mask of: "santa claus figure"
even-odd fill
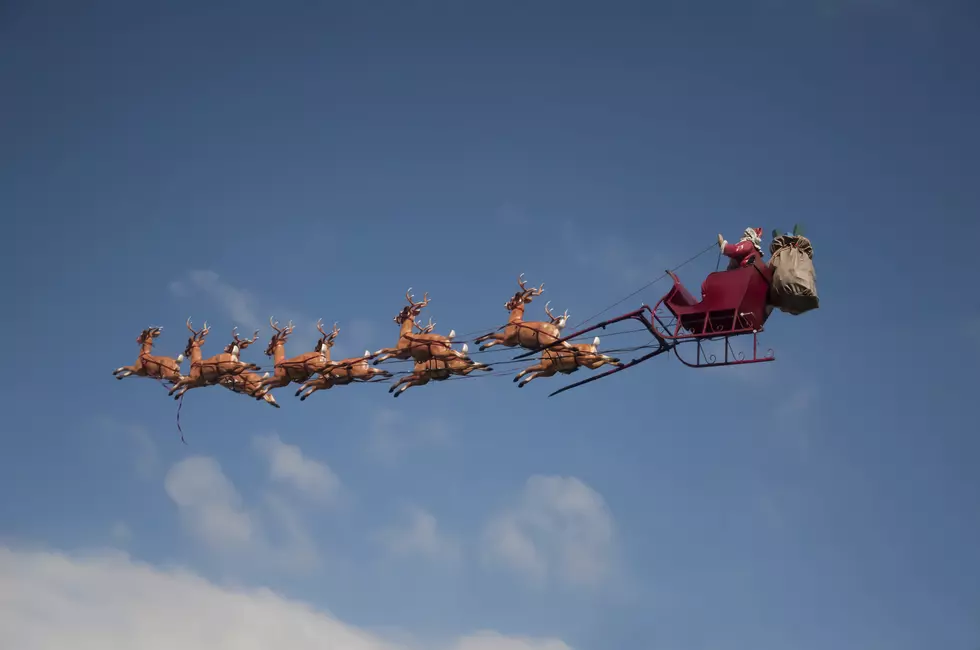
[[[755,259],[762,260],[763,256],[761,246],[762,228],[750,228],[745,229],[743,236],[736,244],[729,244],[720,233],[718,239],[719,247],[722,254],[730,258],[727,270],[732,270],[752,264]]]
[[[721,253],[730,259],[726,270],[732,270],[751,265],[755,259],[762,260],[761,240],[763,229],[750,227],[745,229],[742,238],[735,244],[728,243],[721,234],[718,234],[718,242]],[[705,283],[702,283],[701,292],[703,301],[706,296]]]

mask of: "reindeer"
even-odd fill
[[[411,386],[421,386],[433,381],[444,381],[453,375],[466,376],[475,370],[492,371],[492,367],[485,364],[473,361],[468,355],[468,345],[463,343],[461,356],[444,359],[433,358],[423,362],[416,362],[412,373],[402,378],[393,384],[389,390],[396,398]]]
[[[187,390],[217,384],[222,377],[232,375],[240,375],[249,370],[259,370],[258,366],[251,363],[244,363],[238,360],[236,355],[229,352],[225,352],[202,360],[201,347],[205,338],[211,332],[206,320],[201,330],[195,331],[191,325],[189,317],[186,322],[186,326],[191,333],[184,355],[191,358],[191,365],[189,375],[182,377],[176,382],[168,393],[176,399],[180,398]],[[226,350],[240,344],[233,342]]]
[[[363,356],[346,359],[337,362],[335,366],[321,371],[319,376],[304,382],[295,394],[303,401],[318,390],[327,390],[335,386],[347,385],[356,382],[366,382],[378,377],[389,378],[393,376],[390,372],[372,367],[367,361],[372,358],[370,351],[366,350]]]
[[[265,402],[276,408],[280,408],[269,388],[262,385],[262,379],[269,376],[268,372],[261,376],[254,372],[249,371],[237,376],[225,376],[219,379],[219,383],[233,392],[245,395]]]
[[[576,371],[582,366],[593,370],[607,364],[619,367],[623,366],[619,359],[598,353],[599,337],[595,337],[591,344],[582,343],[570,344],[569,348],[557,347],[543,350],[539,363],[523,370],[516,375],[513,381],[520,382],[517,386],[522,387],[534,379],[540,377],[551,377],[557,373],[570,374]],[[520,379],[526,375],[531,375],[522,381]]]
[[[240,352],[256,341],[258,336],[259,330],[255,330],[252,339],[240,339],[237,331],[237,327],[232,329],[233,340],[224,348],[224,353],[232,355],[233,360],[237,362],[240,361]]]
[[[549,318],[549,322],[539,321],[525,322],[523,318],[526,305],[532,302],[534,297],[542,295],[544,288],[543,282],[538,288],[527,288],[522,274],[517,278],[520,289],[505,304],[505,308],[510,312],[508,323],[498,330],[475,339],[475,343],[489,342],[478,348],[482,351],[499,344],[509,347],[521,347],[531,350],[536,350],[549,346],[561,338],[561,331],[567,322],[568,314],[567,309],[561,316],[555,317],[550,310],[550,301],[545,306],[545,311]],[[562,347],[571,347],[565,341]]]
[[[283,387],[292,382],[299,383],[305,382],[316,373],[332,367],[330,356],[330,350],[339,331],[336,322],[331,333],[326,333],[322,326],[322,319],[318,320],[316,326],[321,335],[316,344],[314,350],[288,359],[285,356],[285,343],[295,328],[291,322],[284,328],[278,327],[278,321],[274,322],[270,316],[270,324],[275,331],[265,352],[266,355],[274,358],[274,375],[262,379],[262,385],[270,388]]]
[[[180,367],[184,359],[184,355],[179,355],[175,358],[153,355],[152,350],[155,338],[161,334],[162,327],[152,326],[143,330],[136,340],[141,349],[136,361],[133,365],[120,367],[114,370],[113,374],[118,381],[130,376],[147,377],[163,381],[176,382],[182,378]]]
[[[414,302],[410,287],[405,295],[409,305],[403,308],[393,319],[400,327],[399,339],[395,347],[381,349],[372,354],[377,358],[374,362],[374,366],[392,358],[402,360],[412,359],[420,363],[435,358],[461,357],[460,352],[451,347],[452,340],[455,336],[455,330],[450,331],[448,337],[430,333],[434,326],[430,321],[429,328],[422,328],[415,319],[421,311],[430,302],[426,292],[421,302]],[[413,327],[418,328],[420,333],[413,333]]]

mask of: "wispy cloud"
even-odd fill
[[[456,638],[418,644],[397,642],[347,623],[304,602],[289,599],[268,589],[235,589],[217,585],[186,569],[163,569],[134,561],[123,553],[87,554],[83,557],[43,551],[17,550],[0,547],[0,589],[4,605],[0,613],[0,646],[7,648],[98,648],[102,650],[162,649],[203,650],[239,650],[243,648],[287,648],[291,650],[319,650],[326,648],[358,650],[573,650],[559,639],[549,638],[508,637],[492,630]]]
[[[181,526],[185,533],[223,561],[301,571],[319,567],[319,555],[304,522],[293,504],[270,492],[265,492],[257,506],[247,507],[238,491],[214,458],[193,456],[176,463],[167,474],[164,483],[165,490],[177,507]],[[272,532],[276,533],[274,542]]]
[[[126,544],[132,539],[133,533],[129,526],[125,522],[117,521],[112,524],[110,531],[110,535],[113,541],[119,544]]]
[[[149,480],[156,478],[160,463],[159,451],[156,444],[149,432],[144,426],[136,424],[126,424],[107,417],[98,419],[98,425],[114,437],[119,436],[124,439],[133,452],[133,470],[140,479]]]
[[[461,549],[457,541],[449,537],[440,530],[435,516],[418,506],[406,506],[403,511],[403,521],[399,524],[381,531],[374,537],[391,556],[400,558],[411,557],[418,557],[452,566],[457,564],[461,559]]]
[[[372,416],[367,439],[369,453],[378,460],[389,463],[397,461],[412,449],[445,446],[451,439],[451,431],[448,422],[440,417],[418,418],[414,416],[408,417],[388,408],[380,408]]]
[[[289,485],[305,496],[317,502],[336,502],[341,489],[341,480],[326,463],[306,457],[298,446],[284,443],[278,434],[253,437],[253,447],[269,462],[270,480]]]
[[[172,294],[178,298],[186,297],[197,293],[203,293],[216,303],[236,325],[252,330],[261,328],[263,321],[257,314],[257,300],[251,292],[234,286],[221,278],[218,273],[211,270],[192,270],[186,274],[185,278],[171,282],[169,288]]]
[[[595,584],[604,579],[610,564],[614,538],[613,518],[600,494],[576,477],[544,476],[529,477],[517,504],[491,518],[484,532],[484,553],[488,562],[505,566],[526,577],[533,584],[542,585],[553,578],[568,584],[582,585]]]

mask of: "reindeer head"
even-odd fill
[[[413,321],[420,313],[424,307],[428,305],[429,301],[427,292],[425,293],[421,302],[415,302],[411,293],[411,287],[406,292],[406,298],[408,301],[409,305],[403,308],[399,314],[393,319],[398,325],[402,325],[406,321]]]
[[[553,324],[560,330],[564,328],[567,323],[568,315],[567,308],[564,313],[557,317],[554,316],[550,310],[550,301],[545,304],[544,309],[552,324]]]
[[[273,318],[270,316],[270,326],[275,332],[270,341],[265,351],[265,355],[270,357],[274,356],[275,351],[277,347],[284,344],[288,337],[292,332],[294,328],[291,320],[285,328],[280,328],[277,321],[273,322]]]
[[[329,349],[333,347],[335,339],[339,332],[338,325],[335,321],[332,332],[328,333],[324,332],[322,325],[322,319],[317,320],[317,328],[321,335],[315,347],[314,351],[325,355],[328,353]]]
[[[191,332],[187,345],[184,352],[184,356],[189,357],[192,353],[194,348],[199,348],[203,343],[204,338],[207,336],[210,330],[206,320],[201,330],[195,331],[191,325],[190,318],[188,318],[186,322],[187,329]]]
[[[142,345],[148,342],[151,342],[162,333],[162,327],[150,326],[142,331],[136,340],[138,344]]]
[[[240,339],[237,330],[236,326],[232,331],[233,340],[225,347],[224,352],[238,357],[239,353],[256,341],[259,330],[255,331],[251,339]]]
[[[523,276],[523,272],[518,278],[518,283],[521,291],[516,292],[512,298],[505,303],[506,310],[512,311],[520,306],[531,303],[534,297],[541,295],[543,292],[544,282],[537,288],[527,288]]]

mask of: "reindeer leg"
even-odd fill
[[[409,388],[416,385],[424,385],[421,383],[417,383],[414,381],[410,381],[401,386],[401,387],[394,395],[395,398],[399,397],[401,394]]]
[[[409,375],[400,379],[393,384],[389,389],[389,393],[393,392],[400,386],[414,379],[414,375]]]
[[[135,366],[126,366],[120,367],[114,370],[113,374],[118,381],[129,376],[138,375],[140,369]]]
[[[550,371],[539,371],[534,373],[529,376],[523,381],[518,384],[518,387],[522,388],[528,383],[536,378],[541,377],[553,377],[555,373],[554,369]]]
[[[523,377],[529,373],[543,371],[546,367],[544,363],[539,363],[520,371],[514,378],[513,381],[517,382]]]
[[[478,343],[489,339],[489,342],[480,346],[479,350],[483,351],[502,343],[506,340],[506,335],[496,332],[495,332],[475,340],[474,343]]]
[[[316,384],[312,385],[308,387],[304,384],[305,388],[301,388],[296,394],[298,395],[304,390],[308,391],[300,397],[300,401],[304,401],[311,395],[319,390],[323,388],[329,388],[329,386],[323,386]]]
[[[373,365],[377,365],[391,358],[396,356],[403,351],[399,348],[382,348],[374,353],[372,356],[377,357],[373,362]]]

